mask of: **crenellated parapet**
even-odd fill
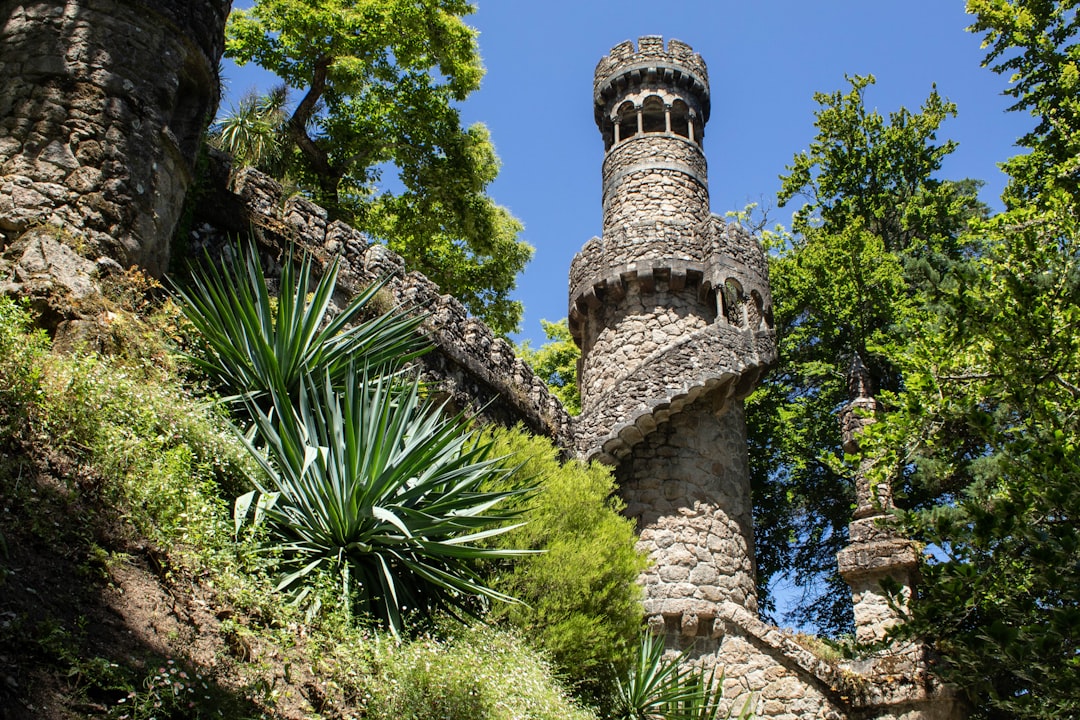
[[[653,93],[670,107],[677,101],[687,105],[686,115],[677,116],[676,123],[689,120],[689,125],[683,134],[688,136],[692,130],[702,128],[708,120],[710,108],[708,73],[704,60],[685,43],[672,39],[665,44],[661,36],[644,36],[638,39],[637,47],[629,40],[613,47],[609,54],[600,60],[595,70],[593,89],[596,121],[608,148],[616,142],[615,133],[620,121],[628,121],[629,117],[622,105],[628,101],[636,110],[642,110],[644,97]],[[621,133],[622,141],[629,136],[625,133]],[[700,144],[701,133],[695,137]],[[643,94],[643,90],[653,92]]]
[[[188,240],[196,257],[203,249],[216,250],[228,242],[226,235],[250,234],[263,254],[264,264],[272,269],[287,252],[306,251],[321,265],[337,259],[340,265],[337,302],[341,307],[360,290],[378,280],[386,280],[387,302],[426,315],[422,327],[435,349],[421,358],[424,376],[434,391],[447,399],[453,409],[471,408],[487,420],[507,425],[522,423],[533,432],[552,438],[562,449],[572,446],[572,421],[556,397],[524,361],[516,357],[512,346],[480,321],[469,316],[463,304],[420,273],[409,272],[402,257],[382,245],[369,243],[363,234],[343,222],[329,220],[325,209],[300,196],[287,196],[277,181],[248,167],[230,179],[224,157],[214,155],[206,182],[212,186],[196,208],[198,224]]]
[[[721,392],[739,400],[750,392],[761,373],[776,361],[771,299],[764,257],[755,239],[741,228],[714,217],[694,235],[681,235],[668,226],[635,228],[639,233],[590,240],[571,264],[570,331],[584,352],[580,377],[584,412],[578,422],[577,446],[582,456],[612,463],[626,455],[644,431],[665,420],[703,392]]]

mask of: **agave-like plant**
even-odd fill
[[[513,492],[483,490],[483,486],[499,487],[508,471],[502,459],[490,457],[490,447],[462,429],[463,417],[446,418],[439,407],[422,399],[418,381],[403,383],[401,378],[369,378],[364,368],[346,374],[341,387],[324,372],[321,382],[309,378],[301,384],[298,401],[272,390],[273,412],[250,406],[258,433],[247,442],[267,478],[256,482],[258,489],[238,499],[235,514],[238,530],[253,506],[268,528],[268,546],[280,560],[283,571],[278,588],[302,598],[318,575],[328,573],[338,581],[343,600],[400,634],[411,611],[426,615],[438,608],[475,615],[478,598],[514,600],[486,586],[477,570],[477,563],[523,554],[519,551],[476,546],[477,541],[514,529],[511,516],[496,510]]]
[[[280,179],[284,172],[284,157],[286,152],[288,115],[287,111],[288,95],[286,86],[279,85],[263,95],[248,94],[224,117],[210,128],[209,139],[211,143],[232,155],[238,164],[256,167]]]
[[[279,282],[280,290],[275,303],[254,247],[238,248],[217,267],[209,260],[192,270],[190,284],[175,286],[181,310],[205,340],[205,351],[192,354],[192,361],[231,394],[226,400],[241,406],[248,400],[268,409],[269,392],[284,393],[295,399],[299,396],[304,372],[320,378],[327,373],[336,385],[360,357],[369,365],[390,373],[428,349],[416,331],[424,317],[397,307],[371,320],[357,321],[385,283],[373,283],[331,320],[329,312],[339,270],[338,261],[331,262],[312,290],[312,267],[310,255],[304,257],[298,270],[290,256],[283,265]]]
[[[718,679],[714,668],[707,673],[702,669],[687,666],[688,651],[665,659],[664,638],[647,633],[643,633],[635,660],[625,678],[616,680],[614,720],[717,720],[720,716],[720,693],[715,689],[723,686],[723,672]],[[752,697],[748,698],[737,717],[741,720],[749,717]],[[723,717],[731,718],[731,711]]]

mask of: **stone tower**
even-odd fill
[[[126,267],[135,263],[153,275],[160,275],[168,264],[170,239],[182,208],[185,192],[192,181],[201,134],[215,111],[219,90],[217,65],[224,48],[224,26],[232,0],[71,0],[67,2],[0,0],[0,251],[17,242],[29,231],[46,227],[73,239],[90,258],[104,255]],[[17,273],[19,282],[28,283],[38,267],[48,266],[50,253],[42,249],[39,259]]]
[[[575,434],[580,455],[613,464],[629,515],[637,521],[642,545],[651,554],[652,566],[642,579],[646,589],[645,611],[652,631],[667,633],[671,645],[685,645],[698,637],[698,650],[707,650],[721,631],[714,628],[720,606],[730,602],[756,614],[753,536],[743,400],[776,356],[767,268],[762,250],[754,237],[710,213],[706,161],[702,145],[710,110],[708,76],[704,60],[683,42],[648,36],[618,45],[596,67],[594,83],[595,118],[606,149],[603,164],[603,236],[589,241],[573,260],[570,273],[570,328],[582,351],[579,379],[583,408]]]

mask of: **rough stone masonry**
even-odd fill
[[[641,546],[652,562],[643,576],[645,620],[650,631],[664,636],[671,651],[686,650],[694,662],[723,671],[726,704],[737,712],[746,701],[756,716],[784,720],[811,718],[962,718],[953,696],[934,685],[926,670],[921,646],[908,644],[844,666],[818,658],[792,635],[757,618],[752,511],[743,402],[762,373],[778,359],[765,255],[754,237],[710,213],[706,159],[701,146],[711,107],[705,61],[683,42],[648,36],[615,46],[597,65],[594,80],[594,115],[604,143],[602,237],[591,239],[571,262],[569,324],[582,353],[579,376],[583,410],[574,427],[579,455],[613,464],[628,515],[637,521]],[[859,637],[879,640],[895,616],[881,610],[876,582],[905,570],[876,550],[908,546],[898,542],[870,544],[860,539],[840,558],[858,601]],[[857,411],[850,408],[844,417],[850,435]],[[872,402],[863,394],[853,397],[853,408]],[[862,523],[873,522],[869,509],[860,507]]]

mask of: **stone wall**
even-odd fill
[[[343,305],[359,290],[381,279],[388,279],[385,288],[393,302],[426,315],[422,328],[435,348],[421,359],[426,379],[451,403],[451,409],[471,409],[488,420],[507,425],[522,423],[531,431],[548,437],[564,448],[572,447],[572,421],[558,401],[524,361],[515,357],[512,346],[477,319],[469,317],[463,305],[420,273],[408,271],[402,258],[382,245],[370,244],[360,232],[342,222],[329,220],[326,210],[299,196],[286,196],[278,182],[248,167],[231,179],[226,157],[214,154],[203,193],[196,203],[196,226],[189,239],[189,254],[197,256],[205,249],[216,250],[236,237],[247,236],[255,240],[271,273],[288,252],[308,252],[321,266],[337,257],[340,261],[338,304]]]
[[[679,634],[692,637],[711,628],[721,602],[729,601],[757,612],[752,519],[745,428],[741,401],[729,401],[720,393],[710,393],[693,403],[644,438],[617,468],[621,491],[629,503],[625,514],[636,520],[640,529],[639,548],[648,552],[652,564],[641,578],[645,591],[644,611],[650,625],[662,620],[678,623]]]
[[[218,95],[217,63],[224,47],[223,27],[232,0],[73,0],[68,2],[0,0],[0,244],[5,247],[31,227],[50,224],[78,237],[89,257],[108,256],[125,267],[136,263],[155,276],[166,270],[170,240],[190,181],[201,134],[213,114]]]
[[[708,219],[707,164],[699,146],[687,139],[674,135],[653,133],[637,135],[615,146],[606,154],[603,164],[603,231],[605,236],[619,231],[623,226],[644,223],[655,226],[663,224],[692,228]]]

